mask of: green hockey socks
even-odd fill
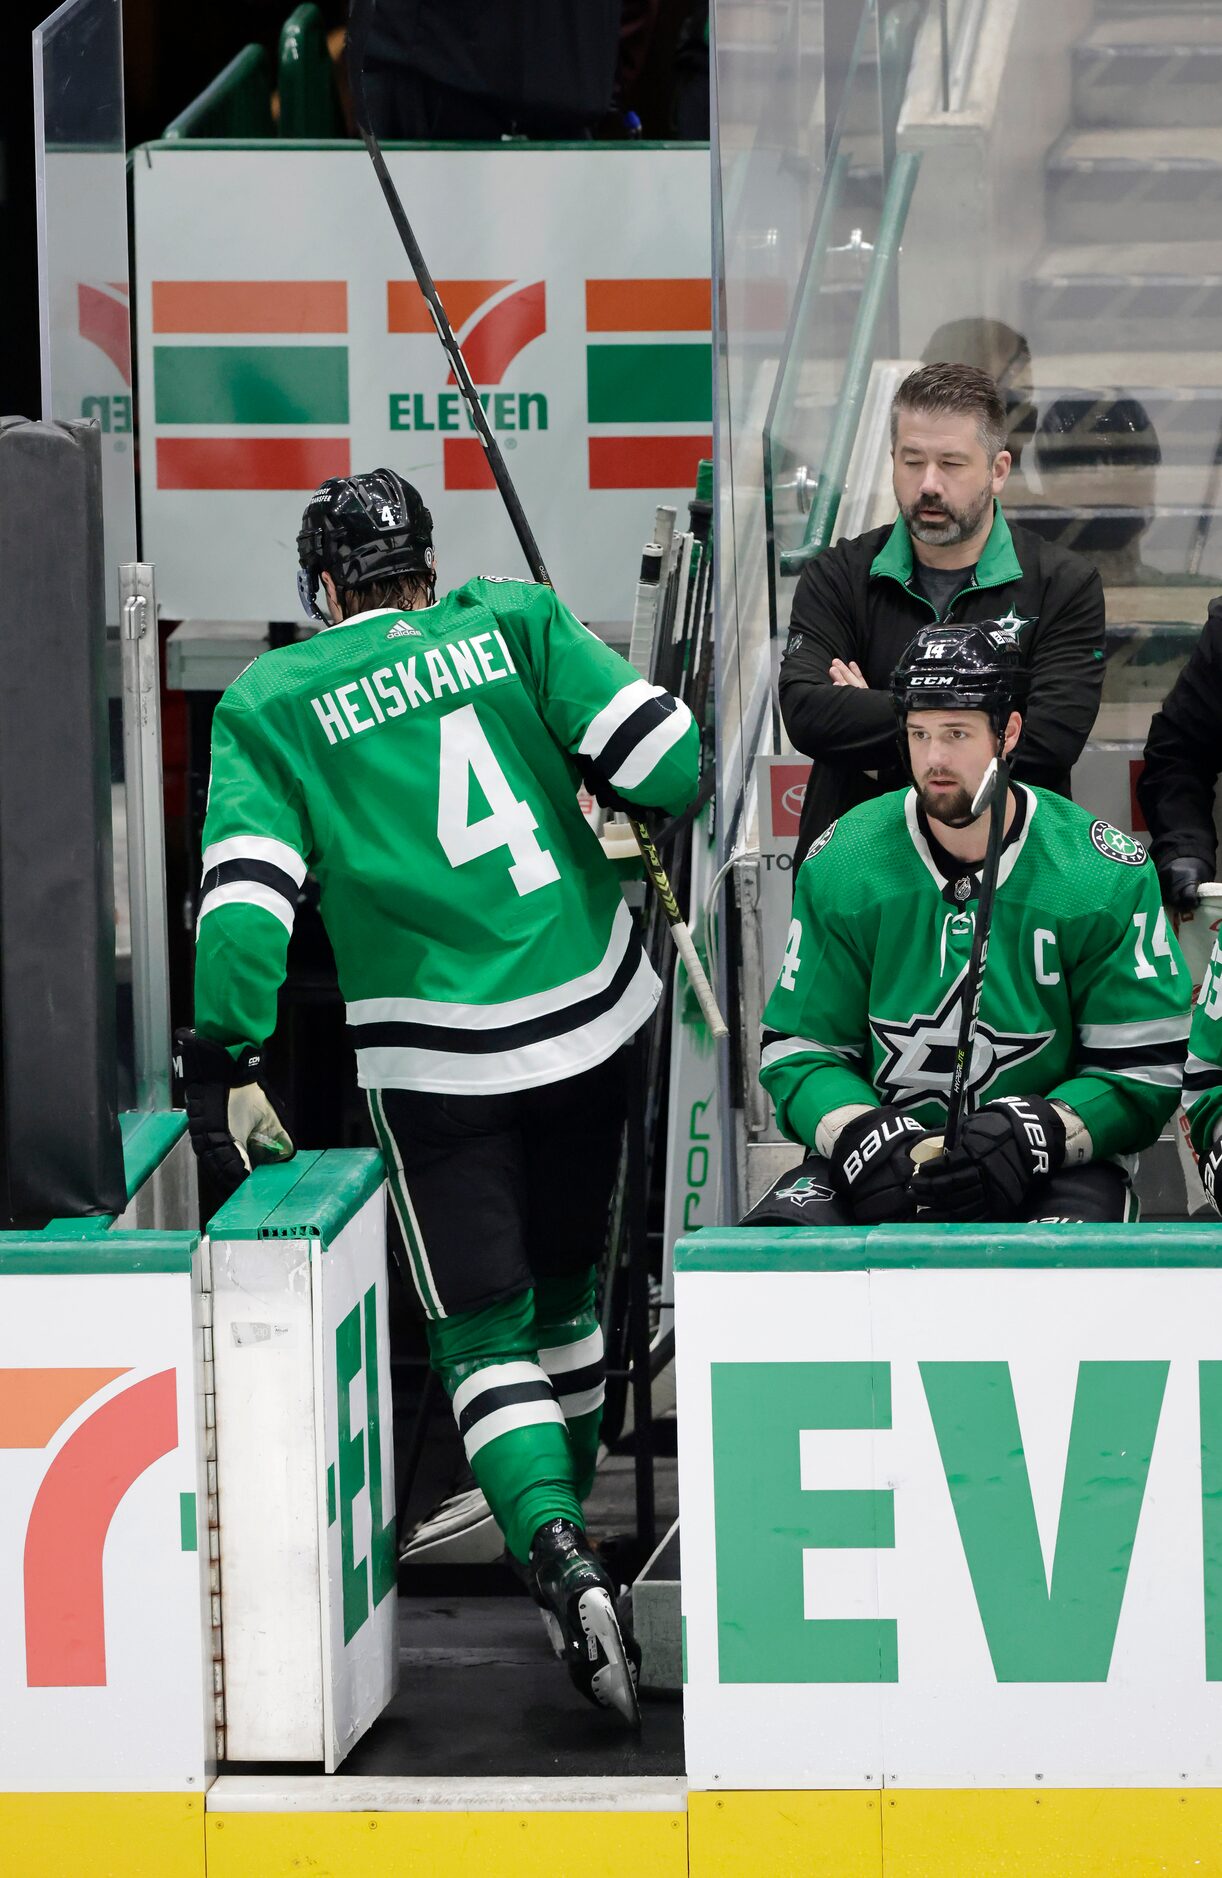
[[[572,1449],[578,1497],[584,1501],[593,1485],[605,1389],[605,1360],[603,1338],[596,1311],[596,1273],[592,1267],[583,1274],[539,1281],[535,1290],[535,1321],[540,1365],[549,1377],[567,1424]]]
[[[595,1276],[592,1268],[576,1277],[543,1281],[534,1293],[529,1291],[480,1310],[430,1321],[427,1327],[432,1362],[448,1393],[470,1466],[512,1553],[525,1562],[533,1535],[544,1522],[561,1517],[583,1527],[581,1500],[592,1484],[603,1395],[603,1343],[594,1308]]]

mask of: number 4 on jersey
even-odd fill
[[[513,859],[508,872],[518,894],[524,895],[559,880],[559,871],[551,854],[539,844],[534,831],[539,825],[528,804],[515,796],[488,741],[474,705],[465,705],[440,718],[438,838],[452,866],[456,868],[505,846]],[[488,805],[489,814],[470,820],[470,781],[473,775]]]
[[[802,926],[800,920],[793,919],[790,925],[781,969],[780,982],[784,989],[796,990],[796,974],[800,966],[799,950],[802,940]]]

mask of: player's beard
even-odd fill
[[[912,537],[923,544],[933,546],[948,546],[971,537],[980,526],[993,501],[991,477],[973,502],[958,509],[942,502],[933,506],[919,498],[902,509],[904,521]],[[947,519],[934,523],[921,519],[921,508],[936,506],[942,510]]]
[[[918,801],[928,819],[952,828],[965,828],[973,823],[972,809],[973,794],[962,785],[949,794],[943,792],[933,796],[928,785],[917,785]]]

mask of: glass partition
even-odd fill
[[[44,419],[96,419],[102,432],[107,619],[118,622],[117,567],[136,558],[133,388],[130,337],[127,196],[120,0],[66,0],[33,34],[42,394]]]
[[[791,881],[779,843],[803,784],[768,773],[772,801],[756,804],[751,781],[757,754],[791,755],[776,706],[776,670],[802,568],[832,542],[894,523],[889,414],[896,386],[916,364],[956,360],[988,370],[1004,396],[1012,467],[1001,504],[1010,524],[1082,556],[1101,575],[1108,619],[1102,708],[1073,774],[1073,794],[1096,815],[1143,834],[1135,787],[1150,722],[1196,641],[1222,577],[1222,176],[1217,79],[1222,70],[1222,0],[1166,7],[1153,0],[926,0],[829,0],[825,9],[715,6],[718,141],[714,145],[719,511],[719,842],[736,878],[727,990],[742,1048],[722,1074],[728,1169],[725,1218],[737,1217],[786,1166],[757,1095],[753,1046],[789,916]],[[823,125],[817,32],[849,17],[857,40],[824,76],[835,120]],[[784,82],[785,32],[810,30],[806,120]],[[742,53],[742,13],[767,43],[749,88]],[[772,327],[747,317],[767,277],[774,295]]]
[[[824,0],[725,0],[711,10],[715,369],[717,456],[718,551],[719,839],[723,856],[729,852],[739,826],[752,749],[771,716],[766,554],[760,522],[763,493],[762,430],[823,179],[826,151],[824,108]]]
[[[876,4],[864,6],[837,119],[829,141],[828,160],[819,204],[811,226],[781,362],[763,428],[764,508],[768,540],[769,620],[775,639],[783,580],[791,584],[803,561],[828,540],[840,501],[854,429],[848,379],[866,295],[882,285],[873,332],[886,351],[894,351],[898,318],[893,274],[876,266],[888,180],[894,165],[896,25],[916,15],[916,9],[894,9],[881,18]]]
[[[1222,60],[1222,3],[1175,12],[1136,0],[932,1],[921,19],[891,138],[885,105],[889,7],[868,8],[808,243],[804,270],[765,428],[765,482],[754,525],[768,537],[769,631],[783,637],[801,564],[833,539],[893,520],[887,411],[898,380],[918,362],[955,358],[985,367],[998,379],[1010,413],[1011,474],[1002,503],[1009,519],[1081,554],[1101,572],[1108,606],[1108,662],[1102,711],[1081,769],[1082,795],[1101,791],[1100,811],[1131,824],[1127,766],[1138,760],[1150,720],[1202,626],[1209,597],[1222,586],[1222,219],[1215,74]],[[861,128],[882,56],[882,126]]]

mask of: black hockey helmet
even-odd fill
[[[906,648],[892,674],[891,690],[899,724],[901,747],[907,761],[905,726],[909,711],[934,708],[984,710],[997,737],[1002,738],[1011,712],[1024,708],[1027,685],[1018,638],[1018,626],[1008,621],[995,620],[963,625],[941,625],[922,628]]]
[[[297,541],[299,560],[298,589],[306,615],[326,621],[317,599],[323,571],[329,573],[339,588],[358,589],[374,581],[412,573],[433,578],[432,518],[418,491],[393,471],[383,468],[352,477],[327,479],[315,493],[305,511]]]

